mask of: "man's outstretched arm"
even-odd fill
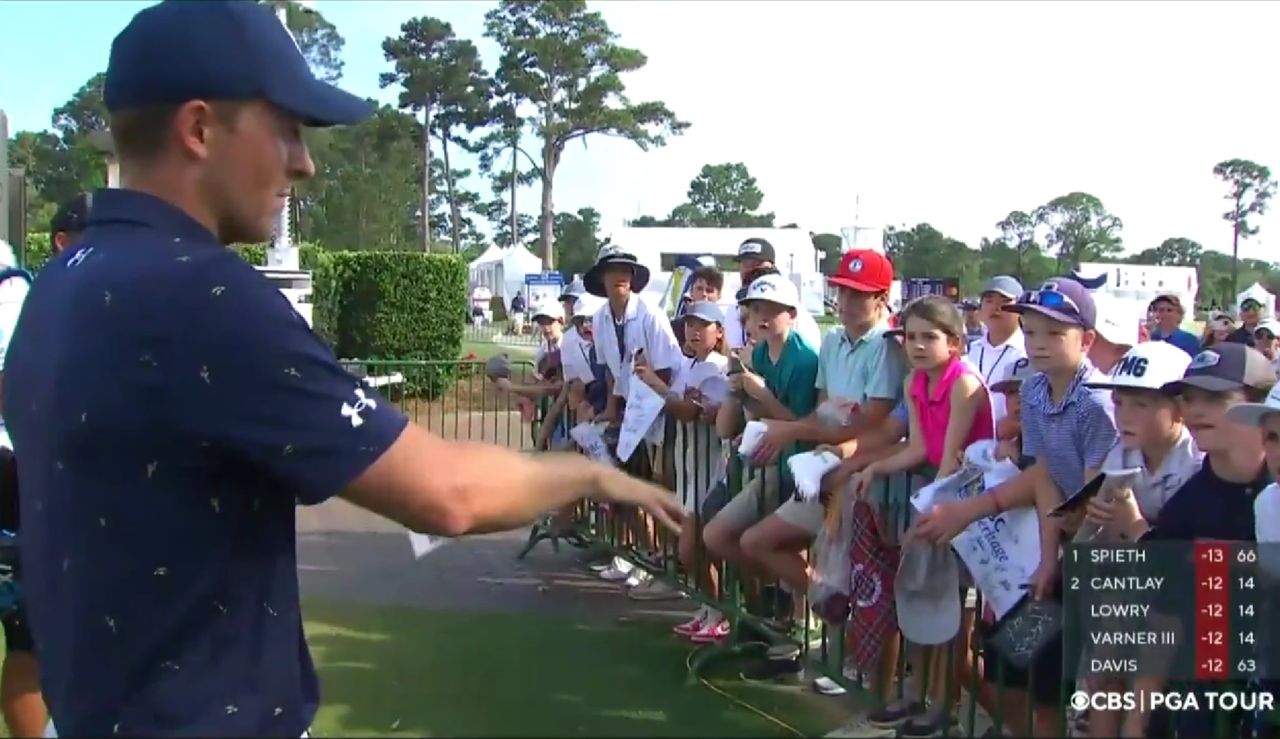
[[[663,489],[572,453],[525,454],[490,444],[443,440],[415,424],[409,424],[385,453],[341,492],[343,499],[398,522],[415,531],[452,536],[509,530],[530,523],[544,514],[588,496],[641,506],[675,531],[682,510],[675,497]]]

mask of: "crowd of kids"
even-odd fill
[[[1229,334],[1212,321],[1207,346],[1175,326],[1183,307],[1174,295],[1153,300],[1149,342],[1100,295],[1066,276],[1027,290],[1009,275],[991,278],[971,308],[980,330],[948,299],[927,296],[905,305],[891,328],[888,297],[894,269],[884,254],[862,250],[848,252],[830,277],[840,324],[815,342],[794,284],[772,265],[772,245],[752,238],[739,251],[743,290],[726,302],[722,276],[713,265],[698,268],[672,322],[638,296],[650,278],[646,267],[619,247],[606,247],[581,282],[565,290],[560,310],[535,305],[530,312],[544,333],[535,383],[501,385],[522,397],[551,399],[538,443],[565,446],[571,425],[594,423],[611,445],[639,397],[657,397],[668,431],[664,445],[640,444],[621,464],[635,474],[663,476],[681,497],[688,514],[675,551],[684,574],[704,592],[718,593],[722,562],[742,573],[749,607],[798,637],[769,651],[742,675],[755,681],[796,677],[813,619],[805,604],[813,570],[806,554],[847,521],[851,590],[844,615],[849,671],[871,677],[884,697],[898,680],[908,683],[903,699],[886,701],[865,718],[876,728],[907,737],[942,736],[958,718],[959,685],[975,685],[974,698],[1013,735],[1058,736],[1068,721],[1064,700],[1074,685],[1094,690],[1162,690],[1167,680],[1087,673],[1067,661],[1061,638],[1045,640],[1024,660],[993,646],[1023,613],[1062,613],[1062,546],[1072,541],[1273,541],[1280,536],[1280,490],[1270,480],[1280,469],[1280,391],[1270,393],[1276,380],[1275,324],[1245,313],[1245,325]],[[1023,510],[1039,527],[1038,563],[1024,562],[1026,596],[999,619],[948,545],[971,524]],[[591,565],[602,579],[624,582],[635,600],[678,598],[681,594],[648,574],[664,547],[644,518],[618,511],[633,552]],[[1222,718],[1195,711],[1166,714],[1097,711],[1072,718],[1070,730],[1094,736],[1218,735]],[[983,453],[1009,470],[997,484],[914,511],[907,497],[923,485],[955,478]],[[810,451],[833,459],[818,497],[800,496],[788,461]],[[730,633],[725,615],[705,605],[673,631],[696,643],[716,642]],[[1062,501],[1100,476],[1099,492],[1064,515]],[[813,687],[830,695],[843,690],[824,676]],[[735,456],[745,464],[741,484],[730,485]],[[1245,716],[1231,715],[1232,736],[1243,736]],[[1170,606],[1151,618],[1180,618]]]

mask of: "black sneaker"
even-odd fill
[[[787,659],[783,660],[767,659],[739,673],[742,679],[754,682],[766,682],[798,677],[803,669],[799,659]]]
[[[928,739],[935,737],[945,736],[950,721],[945,720],[943,714],[939,711],[930,711],[924,714],[910,718],[901,725],[896,736],[906,739]]]
[[[868,714],[866,718],[867,723],[878,728],[889,729],[898,727],[910,719],[925,713],[925,706],[919,702],[899,702],[895,701]]]

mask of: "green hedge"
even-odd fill
[[[21,261],[24,268],[34,273],[48,261],[52,254],[49,234],[45,232],[27,233],[27,241],[25,249],[25,254]]]
[[[466,262],[457,256],[412,252],[334,251],[307,243],[300,243],[300,267],[313,273],[313,322],[316,332],[334,348],[337,357],[386,360],[387,366],[370,369],[375,373],[400,371],[406,375],[407,393],[435,398],[454,381],[453,363],[460,355],[467,310],[468,275]],[[35,272],[50,258],[48,233],[29,233],[25,266]],[[248,262],[260,266],[266,263],[266,246],[244,245],[232,248]],[[427,371],[393,366],[395,360],[427,360],[445,362],[448,366]]]
[[[337,318],[331,327],[339,356],[391,360],[449,360],[446,364],[424,370],[390,366],[372,371],[405,372],[407,393],[435,398],[455,381],[454,361],[460,356],[464,327],[467,320],[467,295],[468,275],[466,262],[457,256],[408,252],[351,251],[331,253],[324,267],[324,289],[317,290],[316,307]]]

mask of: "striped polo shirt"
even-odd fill
[[[1065,396],[1058,402],[1053,402],[1048,376],[1038,372],[1024,382],[1020,392],[1022,403],[1021,412],[1023,453],[1045,464],[1051,478],[1064,495],[1070,495],[1083,486],[1085,469],[1100,469],[1117,439],[1109,391],[1088,389],[1085,382],[1103,382],[1106,378],[1086,359],[1078,370]]]

